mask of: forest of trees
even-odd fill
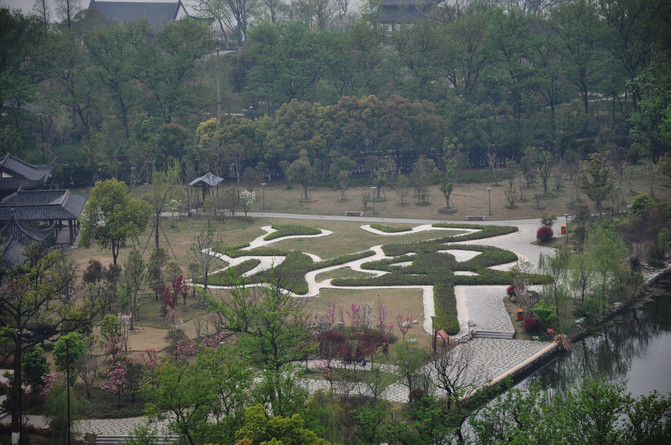
[[[59,157],[58,183],[86,187],[98,178],[116,177],[130,183],[149,181],[152,169],[177,159],[187,177],[209,170],[227,176],[239,176],[247,168],[281,177],[303,151],[316,179],[338,178],[333,166],[345,155],[353,173],[374,172],[381,168],[409,171],[420,156],[432,158],[440,168],[444,140],[458,139],[469,166],[480,167],[519,162],[530,147],[557,161],[585,159],[594,151],[607,151],[633,161],[649,154],[655,163],[668,148],[671,132],[671,63],[668,52],[671,39],[671,6],[663,0],[573,0],[532,7],[525,3],[457,2],[437,6],[412,25],[385,25],[377,8],[369,4],[358,14],[330,8],[322,18],[314,5],[298,15],[299,5],[251,6],[239,21],[219,20],[223,32],[209,29],[202,21],[184,19],[154,31],[144,22],[109,24],[95,11],[82,10],[68,23],[47,25],[39,16],[25,16],[16,11],[1,10],[0,129],[3,150],[36,163]],[[217,117],[216,64],[220,60],[224,112],[239,115],[222,123],[206,121]],[[238,51],[219,56],[215,50],[217,36],[242,43]],[[202,14],[222,18],[212,12],[218,1],[202,1]]]

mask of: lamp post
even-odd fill
[[[71,443],[71,417],[70,394],[70,368],[69,364],[70,360],[69,351],[69,339],[70,338],[66,337],[66,377],[67,399],[67,444],[70,445]]]
[[[46,164],[45,145],[44,141],[43,122],[43,113],[39,111],[40,129],[40,140],[42,147],[42,162]]]
[[[254,120],[254,106],[250,106],[249,109],[250,107],[250,119],[253,120]]]
[[[566,244],[568,244],[569,233],[568,230],[568,218],[569,214],[567,213],[564,214],[565,219],[566,235]]]
[[[219,55],[220,45],[220,40],[217,36],[216,49],[216,74],[217,96],[217,118],[220,124],[221,122],[221,98],[220,77]]]
[[[432,325],[432,346],[434,354],[435,354],[436,350],[436,342],[435,323],[435,315],[431,315]]]
[[[373,215],[377,214],[376,213],[376,209],[375,205],[376,201],[375,196],[377,188],[374,186],[372,187],[371,188],[372,192],[373,210]]]
[[[16,359],[18,362],[17,366],[18,370],[18,376],[16,376],[16,382],[18,390],[18,405],[19,421],[18,442],[16,443],[21,443],[22,439],[23,425],[22,398],[22,366],[21,362],[22,350],[22,344],[21,333],[20,329],[17,333],[17,348]],[[14,439],[14,432],[12,432],[12,435]]]
[[[489,216],[493,215],[492,214],[491,207],[491,192],[492,188],[490,187],[487,188],[488,194],[489,212]]]
[[[262,190],[262,210],[265,211],[265,186],[267,185],[264,181],[262,184],[261,182]]]

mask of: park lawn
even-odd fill
[[[468,183],[456,186],[451,196],[451,204],[456,208],[449,214],[440,213],[445,206],[445,200],[437,185],[430,188],[429,205],[417,205],[417,200],[410,195],[403,206],[399,204],[396,193],[390,188],[384,188],[386,199],[375,202],[376,215],[372,216],[373,210],[372,201],[363,208],[362,195],[371,191],[369,186],[348,188],[347,194],[348,200],[339,201],[340,191],[330,187],[311,187],[311,200],[306,202],[299,199],[303,188],[295,187],[288,189],[284,181],[277,180],[269,183],[265,188],[265,211],[270,212],[319,215],[344,215],[346,211],[357,211],[364,210],[367,217],[386,217],[465,221],[466,216],[484,215],[489,220],[497,221],[536,218],[547,212],[559,215],[571,212],[571,204],[587,205],[591,206],[590,202],[583,193],[577,192],[574,184],[563,181],[558,188],[552,179],[548,185],[548,194],[540,199],[540,208],[534,197],[543,191],[540,182],[524,189],[525,201],[517,200],[515,208],[508,208],[505,192],[509,183],[501,176],[497,184],[493,182]],[[633,175],[623,178],[624,202],[630,203],[637,194],[651,191],[651,164],[646,162],[632,167]],[[654,188],[655,198],[664,199],[670,197],[669,179],[657,173]],[[492,187],[491,194],[492,216],[489,215],[487,187]],[[476,172],[479,176],[486,177],[491,176],[485,171]],[[258,199],[253,211],[262,211]],[[256,193],[260,195],[260,186]]]

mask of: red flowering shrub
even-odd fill
[[[550,227],[542,226],[537,231],[536,238],[542,242],[546,242],[550,240],[553,236],[553,231]]]
[[[524,321],[524,328],[527,332],[531,333],[535,333],[540,331],[541,329],[541,325],[539,321],[537,320],[532,316],[527,318]]]
[[[507,295],[511,297],[515,295],[516,293],[516,286],[514,285],[510,285],[506,290]]]

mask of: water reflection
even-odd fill
[[[668,371],[671,367],[671,279],[661,283],[651,292],[652,296],[648,302],[619,316],[575,343],[573,351],[549,364],[520,383],[520,387],[526,387],[533,382],[539,382],[543,388],[551,392],[560,391],[576,387],[583,378],[600,375],[611,381],[624,383],[629,391],[635,396],[646,394],[655,389],[662,393],[671,393],[671,378]]]

